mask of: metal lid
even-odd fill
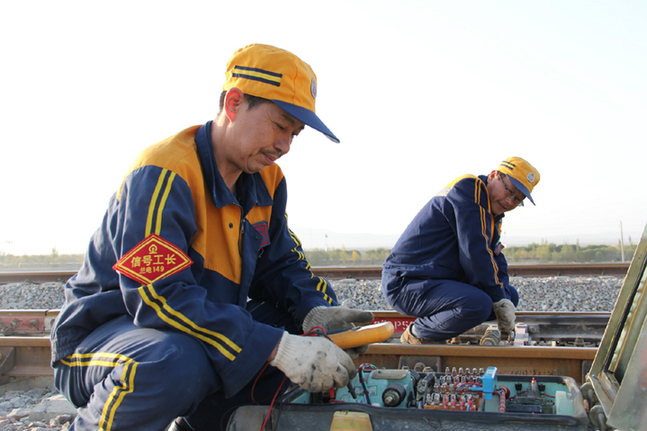
[[[647,265],[647,228],[646,226],[629,268],[601,343],[588,376],[606,416],[608,424],[620,430],[647,430],[647,355],[647,273],[645,269]]]

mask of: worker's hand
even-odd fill
[[[276,355],[270,364],[280,369],[294,383],[311,392],[323,392],[333,387],[340,388],[346,386],[351,378],[355,377],[357,371],[350,356],[325,337],[311,336],[298,336],[284,332],[279,344]]]
[[[515,306],[509,299],[503,299],[498,301],[493,304],[493,309],[498,321],[498,326],[500,331],[509,332],[513,331],[515,327]]]
[[[369,311],[349,309],[350,308],[336,306],[332,307],[321,306],[313,308],[306,316],[302,326],[304,333],[306,333],[314,327],[319,326],[323,328],[327,333],[333,331],[349,329],[353,328],[358,324],[369,324],[373,321],[374,317],[373,313]],[[368,349],[368,345],[351,348],[344,350],[353,358],[365,353]]]
[[[336,306],[332,307],[320,306],[312,309],[306,316],[302,325],[304,333],[306,333],[316,326],[320,326],[327,332],[339,330],[350,329],[356,326],[355,324],[370,324],[375,317],[371,311],[357,310]]]

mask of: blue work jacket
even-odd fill
[[[474,286],[484,291],[495,302],[506,297],[503,288],[508,285],[507,263],[501,250],[500,237],[503,214],[495,216],[491,212],[486,176],[465,175],[456,179],[430,200],[413,219],[396,243],[383,265],[383,270],[393,276],[420,279],[445,279],[463,282]]]
[[[270,165],[258,173],[241,175],[236,198],[227,187],[216,166],[208,124],[191,127],[144,150],[129,169],[119,189],[111,199],[101,226],[93,235],[81,269],[65,285],[65,302],[52,330],[52,363],[73,353],[75,348],[89,333],[110,320],[123,315],[129,315],[137,326],[183,332],[199,340],[222,381],[227,396],[233,395],[249,381],[264,364],[284,331],[255,321],[245,307],[249,299],[268,302],[289,311],[299,323],[313,307],[337,305],[337,300],[327,280],[312,274],[298,238],[288,228],[286,210],[287,191],[285,179],[278,165]]]

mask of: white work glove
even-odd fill
[[[275,358],[269,364],[277,367],[294,383],[311,392],[320,392],[328,390],[333,387],[340,388],[345,387],[351,379],[355,377],[357,371],[350,356],[325,337],[313,336],[298,336],[284,332],[279,344]]]
[[[500,331],[511,332],[515,327],[515,306],[509,299],[503,299],[498,301],[493,304],[493,309],[498,321],[498,327]]]
[[[333,331],[355,328],[356,324],[368,324],[372,322],[374,318],[373,313],[369,311],[349,309],[350,308],[335,306],[333,307],[321,306],[312,309],[306,316],[302,326],[304,333],[306,333],[316,326],[322,327],[327,333]],[[346,349],[345,351],[353,358],[365,353],[368,349],[368,345]]]

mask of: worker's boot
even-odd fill
[[[403,344],[446,344],[446,341],[435,341],[418,337],[413,334],[412,330],[413,324],[410,324],[400,337],[400,343]]]

